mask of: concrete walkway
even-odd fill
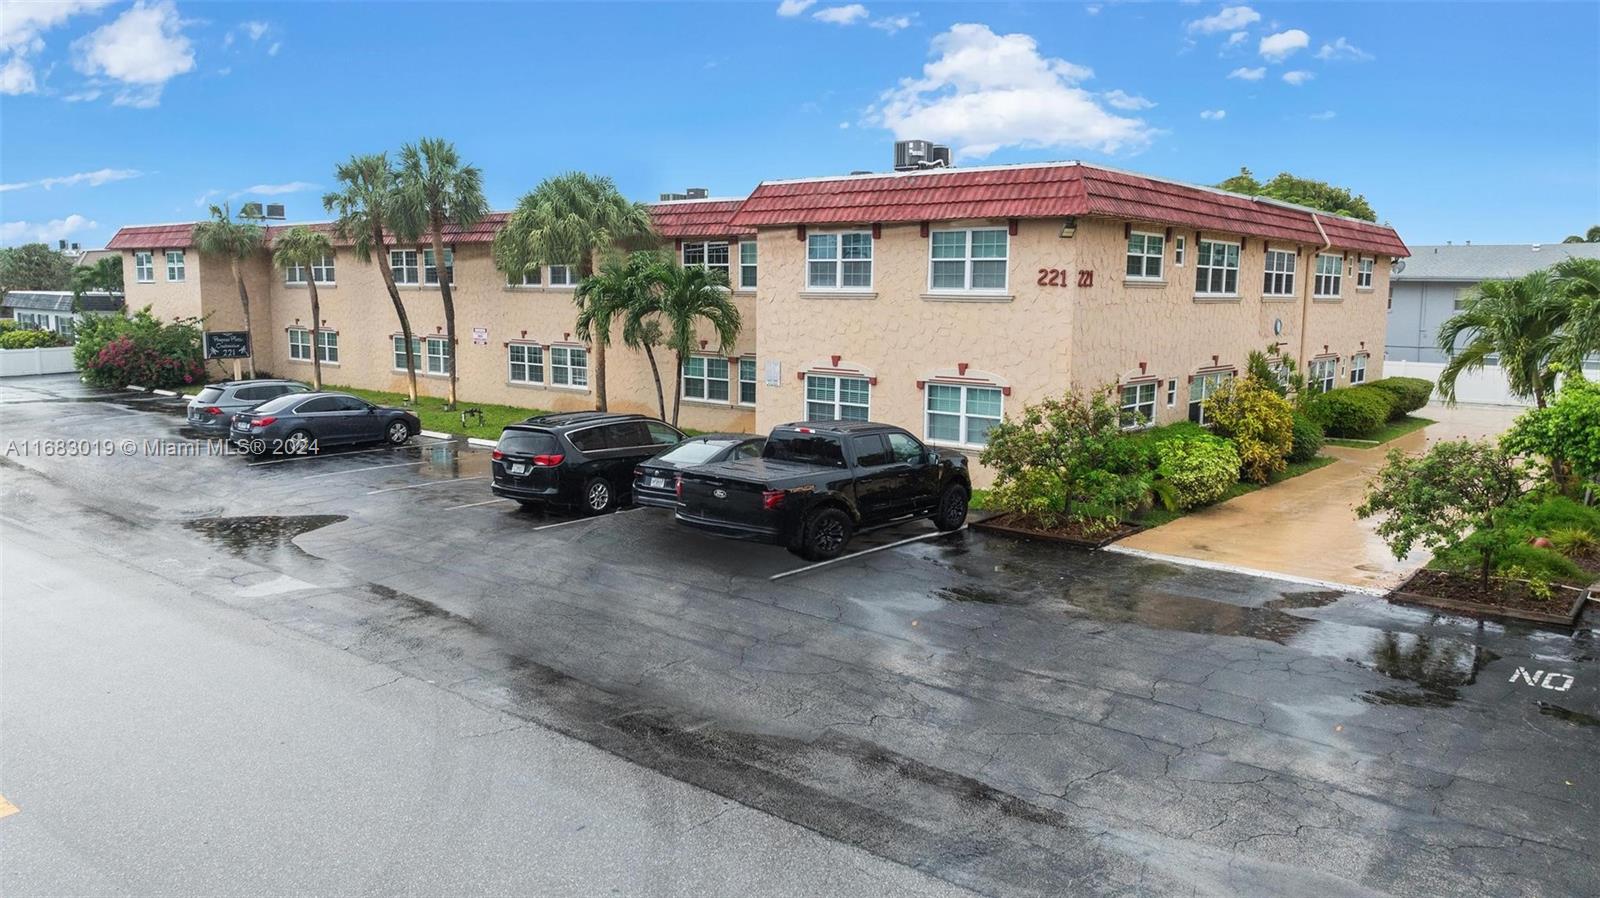
[[[1371,450],[1329,447],[1323,451],[1337,459],[1333,464],[1269,488],[1256,491],[1128,538],[1116,544],[1129,549],[1378,590],[1392,587],[1427,561],[1428,555],[1420,550],[1398,561],[1375,534],[1376,520],[1358,521],[1353,510],[1363,501],[1367,484],[1381,468],[1388,450],[1398,448],[1414,452],[1441,440],[1490,438],[1506,430],[1523,409],[1498,406],[1445,406],[1435,403],[1418,413],[1438,423]]]

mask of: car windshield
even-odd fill
[[[693,440],[682,443],[659,456],[659,460],[680,465],[691,465],[705,463],[733,443],[729,441]]]
[[[766,458],[835,467],[846,467],[841,444],[837,437],[818,434],[810,434],[791,431],[774,432],[767,442],[762,455]]]
[[[223,395],[222,389],[208,386],[202,389],[196,397],[197,402],[206,403],[214,402]]]
[[[501,435],[497,447],[501,452],[519,455],[532,455],[555,454],[559,452],[554,436],[546,432],[515,430],[505,430]]]
[[[292,393],[269,400],[256,407],[255,412],[259,414],[270,414],[284,411],[304,399],[304,394]]]

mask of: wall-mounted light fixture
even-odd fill
[[[1075,236],[1078,222],[1076,216],[1068,216],[1064,219],[1060,235],[1061,238],[1071,238]]]

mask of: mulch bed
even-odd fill
[[[1552,584],[1553,596],[1547,600],[1533,595],[1523,581],[1495,579],[1486,593],[1476,577],[1445,571],[1424,569],[1418,571],[1387,595],[1388,600],[1397,604],[1420,605],[1473,616],[1573,626],[1581,612],[1588,590]]]
[[[1004,513],[970,524],[975,529],[1014,536],[1059,542],[1086,548],[1097,549],[1146,529],[1139,525],[1124,522],[1112,531],[1089,534],[1076,527],[1049,530],[1039,529],[1020,521],[1012,514]]]

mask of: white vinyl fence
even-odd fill
[[[0,377],[62,373],[74,372],[73,346],[44,348],[0,350]]]
[[[1502,370],[1497,366],[1487,366],[1482,369],[1463,373],[1456,380],[1457,402],[1466,403],[1532,407],[1534,400],[1517,398],[1510,391]],[[1400,376],[1421,378],[1436,383],[1444,367],[1443,363],[1412,362],[1386,359],[1383,368],[1384,376]],[[1594,380],[1600,373],[1586,367],[1586,375]]]

